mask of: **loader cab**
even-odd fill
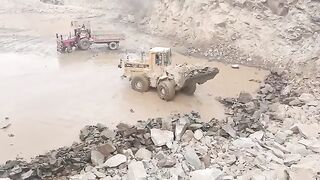
[[[164,67],[171,65],[172,60],[171,62],[172,53],[170,48],[169,48],[155,47],[157,48],[153,48],[149,51],[150,53],[150,60],[149,64],[151,65],[153,69],[156,69]]]

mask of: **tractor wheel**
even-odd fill
[[[70,53],[73,51],[71,46],[69,46],[65,48],[65,52]]]
[[[140,75],[141,76],[137,76],[133,77],[132,81],[131,82],[132,89],[139,92],[145,92],[149,90],[150,83],[147,77]]]
[[[185,94],[189,95],[193,95],[195,93],[196,89],[196,84],[191,84],[189,85],[182,89],[184,90],[182,90]]]
[[[118,49],[119,45],[119,43],[115,42],[110,42],[112,43],[108,43],[110,44],[108,45],[110,50],[114,50]]]
[[[173,81],[166,80],[161,82],[160,82],[157,87],[158,94],[160,98],[166,101],[168,101],[172,100],[175,96],[175,85]]]
[[[90,39],[84,38],[80,40],[78,44],[79,48],[82,50],[88,50],[90,48],[91,44],[89,40]]]

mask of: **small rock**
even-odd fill
[[[221,170],[214,168],[211,169],[197,170],[190,173],[191,177],[191,179],[189,180],[216,180],[220,179],[223,175],[223,172]]]
[[[253,114],[256,108],[254,102],[249,102],[245,104],[246,108],[245,109],[247,113]]]
[[[11,123],[7,120],[0,120],[0,129],[6,129],[11,126]]]
[[[290,107],[291,106],[300,106],[304,104],[303,102],[298,99],[295,99],[289,102]]]
[[[281,92],[281,96],[282,95],[284,96],[289,95],[289,93],[290,93],[292,89],[292,85],[290,85],[286,86]]]
[[[104,164],[104,166],[111,167],[116,167],[120,165],[121,164],[125,163],[127,161],[127,157],[126,156],[121,154],[116,154],[118,155],[113,156],[108,159],[107,160]]]
[[[109,144],[105,144],[98,147],[97,150],[106,157],[110,156],[112,153],[116,151],[116,149],[113,145],[108,143]]]
[[[288,179],[293,180],[315,180],[314,175],[312,171],[313,170],[302,168],[292,168],[288,171],[289,177]]]
[[[261,174],[257,174],[259,175],[255,175],[250,178],[250,180],[267,180],[266,176],[265,176]]]
[[[105,139],[108,139],[113,140],[115,138],[116,134],[117,133],[112,130],[108,129],[104,129],[101,133],[101,137]]]
[[[158,152],[155,156],[156,159],[160,160],[165,158],[166,156],[163,151],[159,151],[161,152]]]
[[[203,125],[202,124],[194,123],[195,124],[190,124],[188,128],[189,130],[194,131],[203,127]]]
[[[223,126],[222,125],[222,129],[233,138],[237,137],[236,136],[236,131],[229,125],[231,124],[227,124]]]
[[[18,165],[16,166],[11,169],[10,176],[12,176],[18,174],[22,172],[22,168]]]
[[[184,158],[185,156],[186,161],[196,169],[200,169],[202,166],[202,164],[198,156],[193,148],[189,147],[187,147],[185,153]]]
[[[288,143],[287,141],[286,146],[286,147],[290,153],[291,152],[293,154],[299,154],[303,156],[307,155],[308,153],[308,152],[304,145],[300,144],[296,144]]]
[[[284,157],[284,162],[287,166],[291,166],[293,164],[297,164],[295,163],[299,162],[302,157],[300,154],[285,154]]]
[[[265,84],[263,89],[265,89],[267,93],[271,93],[274,92],[274,88],[269,84]]]
[[[303,137],[311,139],[313,138],[317,138],[319,135],[318,136],[319,131],[319,127],[318,124],[314,123],[316,124],[295,124],[291,129],[292,131],[298,133],[296,132],[300,132],[300,133]]]
[[[179,120],[177,124],[176,122],[175,132],[175,136],[177,141],[179,141],[185,132],[187,128],[188,124],[187,120],[184,118],[183,118]]]
[[[309,140],[303,139],[298,142],[303,145],[307,148],[313,151],[313,152],[320,153],[320,141],[316,141],[312,140],[313,141]]]
[[[232,176],[224,176],[223,175],[222,180],[234,180],[234,177]]]
[[[237,64],[234,64],[230,66],[234,69],[239,69],[241,67]]]
[[[126,149],[128,150],[123,150],[123,154],[127,156],[129,158],[134,158],[134,157],[133,153],[131,149]]]
[[[280,150],[275,148],[271,148],[272,151],[274,155],[275,155],[279,158],[283,159],[284,157],[284,153]]]
[[[161,129],[164,130],[173,131],[172,120],[171,118],[163,118],[162,121]]]
[[[204,155],[201,159],[202,163],[203,162],[205,166],[205,168],[208,168],[210,166],[211,162],[211,158],[209,154]]]
[[[95,180],[96,178],[95,174],[91,172],[86,172],[88,173],[72,176],[71,175],[70,180]]]
[[[194,134],[194,138],[197,140],[201,140],[203,137],[203,133],[201,129],[197,129],[199,130],[196,130]]]
[[[256,143],[251,140],[253,139],[249,138],[241,138],[237,139],[232,142],[233,146],[237,147],[238,148],[251,148],[256,146]]]
[[[103,173],[101,172],[100,172],[96,169],[95,168],[91,171],[99,178],[103,178],[107,176]]]
[[[283,132],[278,131],[275,136],[275,141],[279,143],[280,144],[282,144],[286,141],[288,134],[287,134]]]
[[[160,167],[168,168],[172,167],[176,164],[176,160],[172,158],[164,158],[166,159],[162,159],[158,161],[157,166]]]
[[[153,142],[156,146],[161,146],[165,145],[169,142],[172,142],[174,138],[174,136],[172,132],[171,131],[156,129],[152,129],[150,130],[151,132],[151,138]]]
[[[191,130],[187,130],[184,134],[181,139],[183,142],[187,142],[191,141],[194,136],[194,134]]]
[[[89,128],[90,130],[90,126],[85,126],[84,128],[80,130],[80,139],[83,141],[89,136],[90,132]]]
[[[310,103],[315,101],[315,98],[312,94],[304,93],[300,95],[302,96],[299,97],[299,101],[300,100],[307,104],[308,103]]]
[[[250,93],[245,92],[241,92],[239,95],[238,100],[239,102],[245,104],[253,100],[253,99]]]
[[[91,160],[92,164],[96,166],[100,165],[104,163],[105,156],[103,154],[96,150],[92,150],[91,153]]]
[[[320,104],[319,103],[318,101],[314,101],[312,102],[308,102],[307,104],[308,106],[312,106],[316,107]]]
[[[102,131],[107,128],[106,126],[100,123],[99,122],[96,126],[100,132],[101,131]]]
[[[287,129],[291,128],[294,124],[294,119],[290,118],[285,118],[283,121],[283,126],[282,124],[283,128]]]
[[[250,138],[253,139],[258,140],[262,140],[263,136],[264,136],[264,132],[262,131],[258,131],[254,133],[249,135]]]
[[[135,157],[139,160],[147,160],[147,161],[151,160],[152,156],[152,152],[151,152],[148,150],[144,148],[141,148],[136,152]]]
[[[34,171],[31,169],[30,170],[22,174],[21,177],[23,180],[27,179],[31,177]]]
[[[139,161],[140,162],[132,162],[128,165],[128,169],[127,180],[146,180],[147,178],[147,174],[145,169],[143,163]]]

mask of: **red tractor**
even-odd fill
[[[84,24],[81,26],[77,26],[74,30],[74,35],[69,34],[69,37],[65,40],[61,34],[60,37],[57,33],[56,35],[57,43],[57,51],[62,53],[66,52],[70,53],[74,50],[72,49],[88,50],[92,44],[106,44],[109,48],[110,50],[114,50],[118,49],[120,41],[124,39],[124,35],[120,34],[112,34],[104,32],[97,33],[99,32],[92,33],[91,29],[89,28]],[[74,26],[74,22],[72,22],[71,25]]]

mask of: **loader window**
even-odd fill
[[[167,66],[171,64],[170,56],[166,53],[163,53],[162,56],[164,58],[162,58],[164,61],[164,65]]]
[[[156,54],[155,59],[155,63],[160,66],[162,65],[162,59],[161,54]]]

